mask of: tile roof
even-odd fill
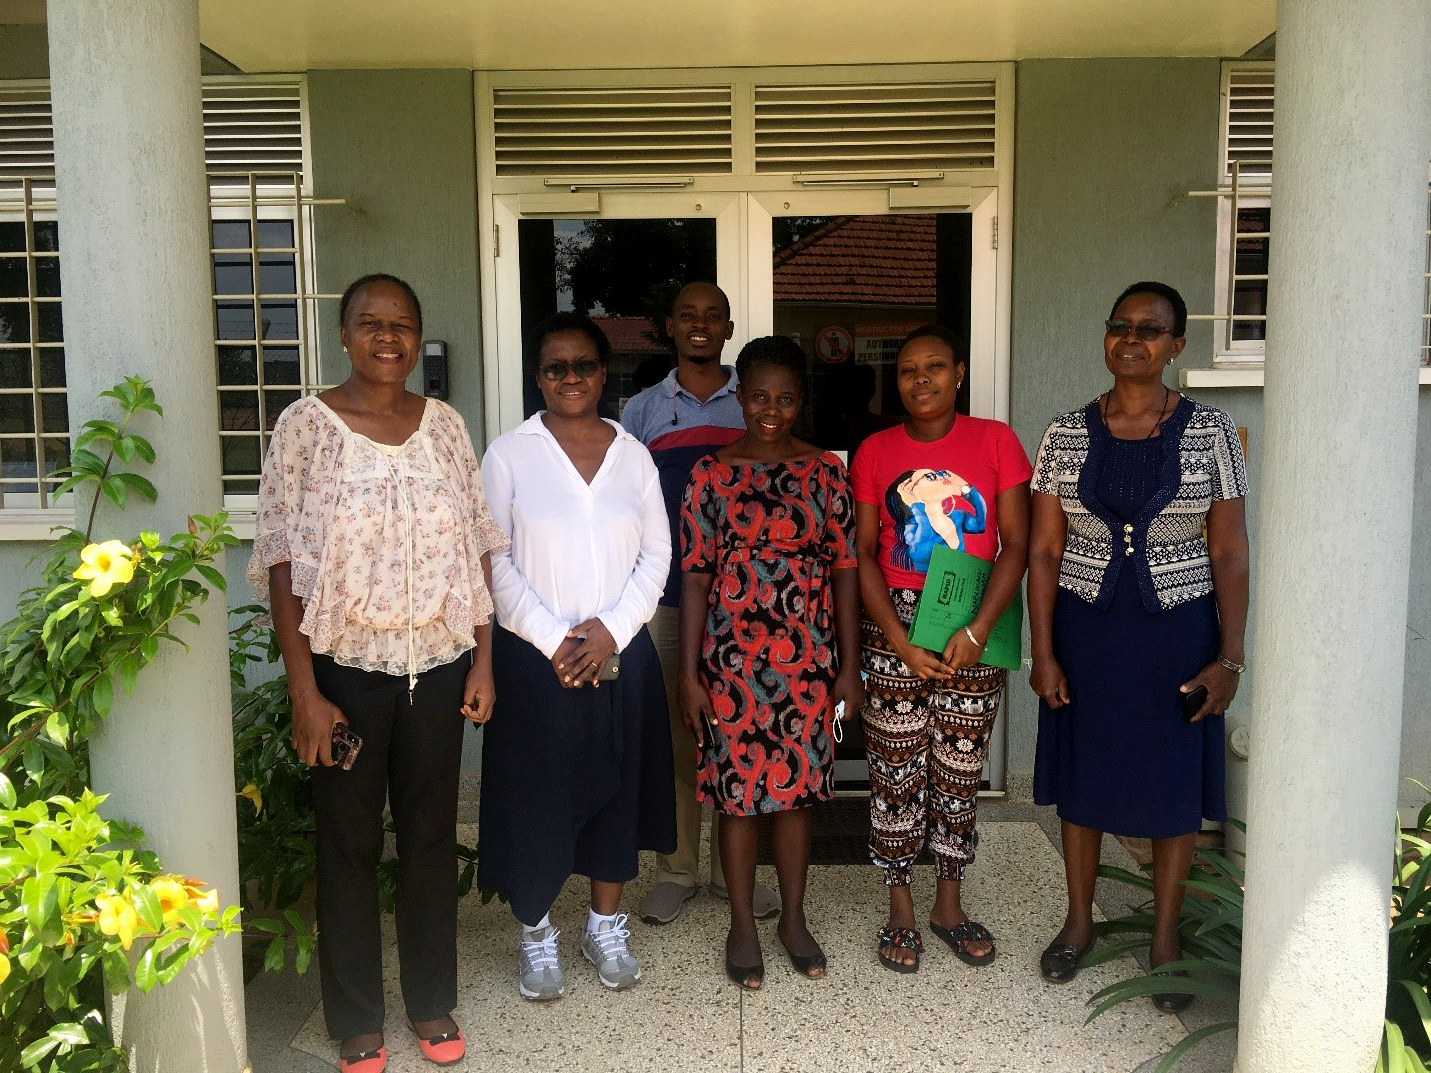
[[[832,302],[919,306],[933,306],[936,301],[936,223],[933,215],[892,215],[884,216],[844,216],[834,218],[809,235],[776,254],[774,265],[774,297],[777,302]]]
[[[636,316],[610,316],[602,315],[591,318],[606,335],[614,353],[637,354],[669,354],[669,348],[654,338],[656,331],[649,318]]]

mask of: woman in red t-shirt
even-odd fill
[[[898,972],[915,972],[922,947],[910,887],[913,861],[927,842],[935,858],[938,886],[929,921],[931,930],[968,964],[983,965],[994,959],[994,937],[964,912],[959,896],[964,869],[974,859],[976,795],[1007,671],[980,662],[991,629],[1017,591],[1027,563],[1030,461],[1011,429],[1004,423],[957,413],[956,401],[966,370],[956,335],[932,324],[915,330],[904,340],[897,358],[898,390],[909,417],[902,425],[870,436],[861,446],[852,465],[861,594],[866,615],[862,625],[862,663],[868,693],[863,715],[871,789],[871,857],[884,871],[890,894],[889,922],[879,933],[879,955],[884,966]],[[934,547],[941,543],[994,563],[984,598],[974,621],[937,653],[911,645],[907,634]]]

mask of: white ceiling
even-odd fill
[[[596,69],[607,68],[747,66],[1009,60],[1045,57],[1130,56],[1238,56],[1275,31],[1275,0],[810,0],[524,0],[199,0],[204,44],[247,72],[299,71],[318,68]]]

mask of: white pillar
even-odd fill
[[[178,533],[191,513],[215,513],[221,503],[206,187],[203,151],[198,0],[48,0],[48,20],[71,426],[110,409],[96,394],[131,373],[150,378],[164,408],[163,421],[146,419],[141,431],[155,443],[159,461],[147,472],[159,490],[159,502],[101,513],[96,538],[129,537],[144,528]],[[213,883],[225,904],[237,901],[238,889],[225,599],[218,593],[202,611],[202,625],[181,631],[188,651],[172,646],[142,674],[134,696],[117,695],[113,714],[91,743],[95,788],[111,795],[105,812],[140,823],[166,868]],[[135,1073],[238,1073],[247,1067],[240,946],[236,938],[222,941],[179,980],[145,997],[133,992],[113,1004],[113,1020]]]
[[[1431,137],[1431,6],[1424,0],[1282,0],[1278,5],[1273,223],[1261,502],[1247,874],[1238,1069],[1242,1073],[1363,1073],[1372,1069],[1383,1023],[1390,875],[1401,719],[1427,201],[1427,163]]]

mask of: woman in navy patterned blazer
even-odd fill
[[[1248,593],[1248,548],[1244,512],[1246,477],[1240,442],[1229,416],[1181,395],[1164,384],[1164,372],[1185,346],[1186,306],[1176,291],[1162,283],[1142,282],[1128,287],[1114,304],[1104,339],[1104,361],[1114,380],[1111,388],[1082,408],[1055,418],[1042,439],[1035,464],[1028,597],[1033,659],[1031,685],[1041,699],[1035,778],[1035,801],[1056,806],[1061,820],[1068,893],[1065,925],[1041,956],[1041,972],[1052,983],[1071,981],[1091,944],[1092,900],[1103,831],[1153,840],[1155,926],[1150,954],[1154,969],[1181,958],[1178,927],[1183,891],[1202,821],[1225,819],[1223,718],[1244,669],[1244,638]],[[1187,1007],[1190,994],[1154,994],[1155,1006],[1171,1013]]]

